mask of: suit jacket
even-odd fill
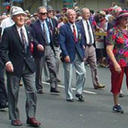
[[[39,20],[35,21],[32,25],[31,23],[31,27],[33,30],[33,36],[39,43],[39,44],[43,45],[44,49],[45,47],[45,39],[44,34],[42,30],[41,25]],[[44,51],[40,51],[36,48],[38,47],[34,47],[36,46],[34,45],[33,53],[34,57],[41,58],[43,55],[44,57]],[[54,50],[53,46],[52,37],[51,39],[51,35],[50,33],[51,43],[50,44],[53,50]],[[46,20],[47,26],[48,24]]]
[[[74,36],[69,23],[68,23],[64,25],[60,28],[59,39],[59,41],[62,52],[62,59],[64,62],[64,58],[68,55],[69,55],[71,62],[71,63],[75,60],[75,56],[77,52],[80,57],[82,61],[83,60],[85,56],[85,55],[83,47],[84,43],[83,36],[81,36],[82,34],[81,26],[80,26],[76,24],[78,35],[78,40],[79,41],[75,42]]]
[[[52,41],[55,46],[58,47],[59,46],[58,39],[58,33],[56,31],[57,25],[57,21],[53,18],[51,18],[52,26],[53,24],[52,29],[52,34],[51,38],[52,36]],[[49,27],[50,27],[50,23],[49,23],[48,19],[47,19]]]
[[[28,64],[27,65],[29,68],[31,72],[35,72],[35,64],[34,59],[32,55],[30,50],[31,46],[31,42],[33,41],[36,45],[39,43],[35,42],[34,41],[34,40],[31,34],[32,30],[30,27],[26,26],[25,27],[27,33],[28,39],[28,43],[26,53],[25,51],[22,43],[18,32],[16,26],[17,25],[14,25],[5,29],[2,37],[2,42],[0,48],[0,55],[5,65],[9,60],[13,64],[14,70],[14,74],[18,76],[21,76],[22,74],[24,64]]]
[[[84,26],[82,20],[81,20],[77,22],[82,28],[82,34],[84,38],[84,44],[86,47],[86,41],[87,43],[86,39]],[[94,32],[92,26],[90,21],[90,24],[92,29],[94,40],[94,45],[95,43],[95,39]]]

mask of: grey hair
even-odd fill
[[[45,6],[41,6],[39,7],[38,7],[37,11],[39,14],[40,9],[46,9],[47,10]]]
[[[85,7],[81,9],[81,14],[83,15],[85,10],[89,10],[90,9]]]

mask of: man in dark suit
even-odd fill
[[[47,11],[48,15],[47,13],[47,19],[46,19],[48,24],[51,35],[51,36],[53,43],[55,53],[56,67],[57,75],[59,73],[59,69],[60,55],[60,49],[58,41],[57,26],[57,21],[54,17],[53,19],[54,15],[54,10],[53,9],[50,5],[48,6],[47,7]],[[50,82],[49,73],[47,69],[47,65],[45,63],[44,72],[44,73],[46,77],[46,81],[49,82]],[[59,78],[58,81],[60,82]]]
[[[46,21],[47,15],[47,10],[44,6],[40,6],[37,11],[39,19],[34,23],[30,26],[32,27],[34,32],[34,36],[41,45],[43,45],[44,49],[44,52],[41,51],[41,52],[36,49],[38,48],[34,47],[34,49],[33,54],[36,61],[36,83],[37,93],[42,94],[43,94],[42,76],[42,70],[44,66],[44,62],[46,62],[49,70],[50,76],[51,81],[50,82],[51,87],[50,92],[55,93],[59,93],[59,91],[57,89],[58,86],[57,77],[56,69],[55,56],[54,50],[53,41],[51,37],[51,32],[49,28],[47,20]]]
[[[69,22],[61,27],[60,30],[59,37],[59,41],[62,52],[62,58],[64,69],[64,74],[65,78],[64,82],[66,95],[66,99],[67,101],[72,102],[74,101],[72,87],[71,89],[72,82],[73,68],[75,65],[76,73],[76,96],[80,102],[83,102],[84,100],[82,93],[85,82],[85,75],[86,71],[84,65],[84,59],[85,55],[82,35],[81,34],[81,27],[75,23],[76,19],[76,13],[73,9],[69,9],[67,12],[67,16],[69,20]]]
[[[0,59],[0,110],[3,110],[8,107],[8,102],[6,90],[5,85],[4,72],[4,65],[1,59],[1,56]],[[0,26],[0,35],[1,35],[2,29]],[[1,45],[1,36],[0,37],[0,47]]]
[[[86,53],[85,58],[85,59],[90,65],[91,70],[92,78],[94,89],[98,89],[106,87],[100,83],[99,80],[98,76],[97,65],[96,61],[97,61],[96,57],[96,53],[95,49],[94,44],[95,39],[93,31],[91,24],[89,20],[90,16],[90,10],[87,8],[83,8],[82,11],[82,18],[83,16],[82,20],[79,21],[78,24],[81,25],[82,29],[82,34],[84,37],[85,53]]]
[[[7,86],[8,92],[9,112],[9,119],[11,120],[11,124],[16,126],[20,126],[23,124],[20,120],[19,110],[17,106],[18,101],[19,87],[19,82],[22,76],[24,84],[26,95],[26,111],[27,119],[26,123],[32,126],[36,127],[40,126],[40,122],[37,121],[35,117],[36,109],[36,105],[37,99],[35,91],[35,85],[34,81],[35,77],[35,65],[34,58],[32,57],[30,49],[31,44],[32,40],[36,46],[37,46],[38,50],[44,50],[42,45],[38,44],[38,42],[34,40],[31,35],[33,35],[31,33],[32,29],[30,27],[24,26],[24,22],[25,12],[19,7],[15,7],[12,12],[12,19],[15,23],[14,25],[5,29],[2,38],[2,42],[0,50],[0,54],[3,61],[5,65],[5,67],[7,74]]]

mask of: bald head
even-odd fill
[[[76,12],[72,9],[68,9],[66,13],[67,16],[70,23],[74,23],[76,20]]]
[[[85,7],[86,8],[84,8],[81,10],[82,16],[84,20],[88,20],[90,17],[90,10],[89,9]]]

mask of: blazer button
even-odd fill
[[[25,52],[24,50],[23,53]]]

